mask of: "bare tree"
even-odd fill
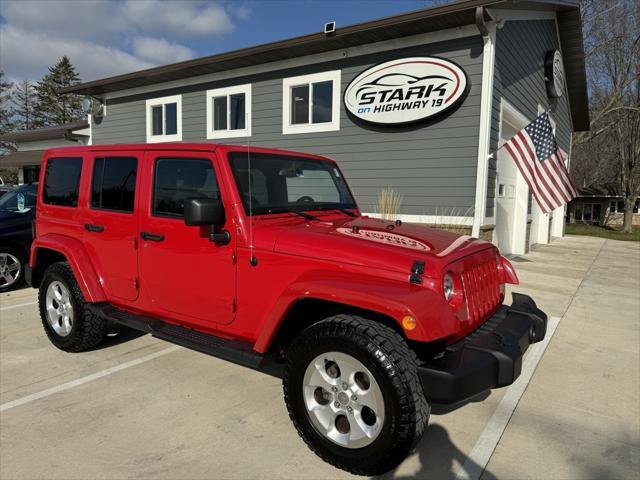
[[[583,19],[587,72],[590,94],[591,131],[574,136],[572,172],[578,185],[597,189],[605,193],[623,196],[625,206],[623,230],[630,233],[632,229],[632,216],[634,205],[640,193],[640,6],[636,0],[581,0]]]
[[[35,92],[33,84],[25,78],[14,87],[13,103],[16,117],[16,127],[20,130],[28,130],[40,126],[35,118],[36,100]]]
[[[14,86],[13,82],[10,82],[5,79],[4,72],[0,71],[0,134],[4,134],[10,132],[15,128],[14,115],[14,111],[11,104],[12,90]],[[13,144],[8,142],[0,142],[0,155],[3,155],[14,150],[15,149]]]

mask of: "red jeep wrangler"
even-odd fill
[[[491,243],[421,226],[363,217],[336,162],[323,157],[272,149],[206,144],[160,144],[65,148],[46,150],[39,187],[35,232],[27,278],[39,292],[39,307],[45,332],[55,346],[70,353],[89,349],[101,342],[114,322],[186,347],[281,377],[289,415],[306,444],[325,461],[355,474],[375,475],[396,467],[411,451],[426,429],[431,403],[456,403],[489,389],[509,385],[519,376],[524,351],[545,336],[547,317],[528,296],[514,294],[512,306],[503,305],[505,284],[519,282],[511,265]]]

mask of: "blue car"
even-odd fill
[[[33,239],[32,228],[32,222],[35,218],[35,209],[37,193],[37,183],[20,186],[0,198],[0,292],[10,291],[20,286],[24,280],[25,265],[28,263],[30,247]]]

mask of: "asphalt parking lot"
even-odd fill
[[[61,479],[179,478],[260,479],[334,479],[350,477],[317,459],[298,437],[286,413],[279,380],[133,332],[111,337],[105,346],[80,354],[66,354],[51,346],[40,325],[33,289],[25,289],[0,296],[0,479],[56,478]],[[528,353],[522,380],[507,389],[494,391],[456,409],[435,407],[428,430],[415,454],[384,478],[490,478],[511,479],[538,478],[638,478],[640,467],[640,243],[569,236],[514,261],[522,283],[512,290],[530,294],[552,318],[555,331],[549,342]]]

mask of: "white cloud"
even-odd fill
[[[0,68],[13,78],[27,78],[33,80],[39,79],[49,66],[53,64],[64,55],[68,56],[84,81],[152,67],[155,63],[144,60],[119,49],[77,39],[65,40],[55,39],[33,32],[29,32],[7,25],[1,25],[0,30],[1,45],[0,56]]]
[[[63,35],[67,38],[79,38],[88,39],[103,38],[116,32],[131,35],[141,35],[161,36],[177,39],[189,38],[196,36],[223,35],[233,31],[234,26],[225,8],[219,4],[198,0],[194,1],[172,0],[127,0],[123,2],[112,0],[3,0],[2,15],[8,24],[57,36]]]
[[[179,38],[206,35],[223,35],[232,31],[234,26],[229,16],[224,8],[217,4],[211,4],[194,1],[154,0],[128,0],[122,6],[120,14],[123,18],[128,20],[131,24],[145,32],[151,31]]]
[[[148,61],[154,64],[168,63],[172,63],[193,58],[194,55],[192,50],[182,45],[176,43],[172,43],[162,38],[138,37],[133,40],[133,52],[135,56],[143,60]]]
[[[241,20],[245,20],[249,18],[253,13],[251,8],[249,5],[237,2],[236,3],[232,3],[228,5],[228,9],[231,14]]]
[[[0,66],[9,77],[38,80],[57,59],[66,54],[77,68],[83,81],[99,78],[192,58],[195,53],[184,43],[193,38],[218,38],[232,32],[235,28],[232,18],[244,21],[252,12],[240,2],[222,3],[203,0],[1,0],[0,12],[3,22],[0,26]]]

